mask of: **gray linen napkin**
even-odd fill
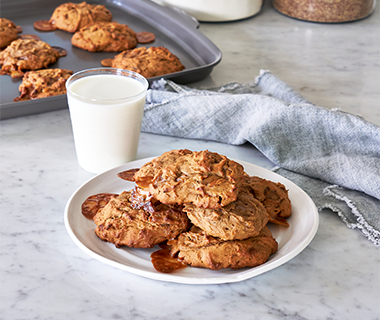
[[[293,181],[308,193],[319,209],[329,208],[338,214],[348,227],[357,229],[376,245],[380,247],[380,128],[358,116],[337,110],[329,110],[313,105],[268,71],[262,70],[254,82],[245,84],[232,83],[221,87],[204,90],[193,89],[162,79],[153,83],[152,88],[148,91],[141,131],[185,138],[211,140],[236,145],[250,142],[270,160],[278,166],[274,171]]]

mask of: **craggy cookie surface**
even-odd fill
[[[41,69],[43,70],[32,71],[26,72],[23,78],[21,85],[19,86],[20,96],[14,99],[15,102],[19,101],[35,99],[53,96],[62,94],[66,94],[66,89],[65,85],[67,80],[73,73],[71,70],[59,69]]]
[[[178,57],[171,53],[167,48],[161,47],[141,47],[131,50],[126,50],[115,56],[115,57],[112,61],[112,68],[119,68],[133,71],[142,75],[147,78],[168,74],[183,70],[185,68],[180,61]]]
[[[19,31],[19,29],[12,21],[5,18],[0,18],[0,48],[3,48],[10,44],[13,41],[17,39]]]
[[[171,247],[172,256],[177,255],[185,263],[195,267],[199,267],[217,270],[224,268],[240,269],[246,267],[254,267],[267,261],[270,255],[277,251],[278,245],[276,241],[273,237],[268,227],[265,226],[257,236],[248,238],[243,240],[232,240],[226,241],[207,235],[204,231],[197,227],[192,227],[190,231],[180,234],[177,239],[167,242]]]
[[[0,64],[2,67],[2,73],[11,74],[15,71],[30,70],[36,70],[46,68],[51,64],[57,61],[60,56],[58,51],[45,42],[31,39],[19,39],[12,42],[4,51],[0,52]]]
[[[207,150],[198,152],[182,149],[167,152],[142,166],[134,175],[134,180],[139,187],[146,190],[155,198],[161,202],[167,204],[181,204],[191,203],[198,207],[209,208],[220,208],[236,200],[243,180],[244,168],[239,164],[218,153],[214,153]]]
[[[286,219],[290,217],[292,212],[291,206],[291,202],[288,195],[288,191],[283,184],[270,181],[259,177],[254,176],[247,178],[247,180],[251,188],[251,191],[257,200],[261,201],[269,214],[269,222],[286,226],[290,226]]]
[[[118,196],[112,198],[103,209],[99,210],[93,219],[97,226],[95,230],[96,235],[101,239],[115,244],[116,247],[126,246],[137,248],[150,248],[157,244],[175,237],[182,232],[188,229],[189,225],[189,221],[186,214],[174,207],[159,204],[154,208],[154,212],[149,212],[142,209],[136,209],[131,207],[131,192],[123,192]]]
[[[116,22],[99,22],[80,29],[73,36],[71,40],[73,45],[82,49],[92,52],[97,52],[101,51],[110,52],[118,52],[134,48],[136,47],[137,43],[136,33],[126,25],[120,24]]]
[[[57,7],[54,11],[50,19],[50,23],[60,30],[66,31],[70,33],[74,33],[80,29],[96,22],[108,22],[112,20],[112,14],[105,6],[101,5],[93,4],[89,4],[85,2],[79,3],[65,3]]]
[[[225,240],[239,240],[251,237],[257,236],[268,222],[269,216],[263,204],[254,197],[243,185],[243,186],[237,197],[237,200],[221,208],[215,209],[209,209],[199,208],[193,205],[185,205],[184,210],[187,214],[191,222],[203,230],[209,235]]]

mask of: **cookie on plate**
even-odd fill
[[[114,57],[111,66],[114,68],[119,68],[133,71],[142,75],[147,78],[168,74],[180,71],[185,68],[182,64],[177,56],[172,53],[165,47],[141,47],[124,51]]]
[[[215,209],[203,208],[199,208],[191,204],[185,205],[183,211],[186,212],[191,222],[203,230],[209,235],[220,238],[222,240],[240,240],[252,237],[257,236],[268,222],[269,216],[263,204],[258,200],[249,192],[248,188],[243,185],[243,186],[237,197],[237,200],[221,208]]]
[[[80,29],[79,31],[75,32],[71,40],[72,44],[77,47],[92,52],[97,52],[101,51],[110,52],[118,52],[134,48],[136,47],[137,43],[136,33],[126,25],[120,24],[116,22],[98,22]]]
[[[217,270],[224,268],[238,269],[248,267],[254,267],[263,264],[268,260],[269,256],[277,251],[278,245],[267,226],[265,226],[257,236],[242,240],[230,240],[226,241],[208,235],[201,229],[195,226],[187,232],[182,233],[175,239],[168,241],[168,243],[171,247],[171,252],[172,256],[177,256],[185,263],[194,267],[199,267]]]
[[[229,159],[225,156],[207,150],[198,152],[185,149],[168,151],[167,152],[145,164],[135,173],[133,178],[136,184],[141,188],[148,191],[155,198],[161,202],[167,204],[193,204],[198,207],[209,208],[221,208],[236,200],[243,181],[244,170],[243,166],[236,162]]]
[[[14,99],[14,102],[42,98],[64,94],[66,94],[66,89],[65,85],[67,80],[74,72],[70,70],[60,69],[45,69],[33,71],[26,72],[23,78],[23,80],[19,87],[20,96]]]
[[[155,205],[154,212],[145,211],[144,209],[136,209],[131,206],[131,191],[122,193],[118,196],[112,198],[103,209],[99,210],[93,219],[97,226],[95,230],[96,235],[104,241],[111,242],[117,247],[126,246],[136,248],[150,248],[164,241],[174,238],[179,234],[187,230],[189,226],[189,221],[185,213],[176,208],[162,204]]]
[[[85,2],[79,3],[65,3],[57,7],[54,11],[50,19],[50,24],[61,30],[66,31],[70,33],[74,33],[82,28],[87,26],[96,22],[110,22],[112,19],[112,13],[103,5],[93,4],[89,4]]]
[[[0,63],[2,74],[9,74],[13,77],[18,77],[23,76],[23,70],[36,70],[46,68],[51,64],[57,61],[61,55],[59,51],[45,42],[31,39],[17,39],[10,44],[7,48],[0,53]]]
[[[19,31],[20,33],[21,31],[20,27],[17,27],[11,20],[4,18],[0,18],[0,48],[3,48],[7,46],[13,41],[17,39]]]
[[[269,215],[269,222],[280,225],[289,226],[287,219],[291,216],[292,213],[291,202],[288,195],[288,191],[283,184],[264,179],[256,176],[251,177],[247,178],[249,184],[252,192],[256,199],[262,202],[267,211]]]

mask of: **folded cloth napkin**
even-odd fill
[[[200,90],[178,85],[171,81],[162,79],[153,83],[152,88],[148,91],[141,131],[186,138],[211,140],[236,145],[250,142],[270,160],[278,166],[274,171],[293,181],[308,193],[315,203],[318,209],[329,208],[337,213],[350,228],[356,228],[376,245],[380,247],[380,128],[358,116],[337,110],[329,110],[313,105],[268,71],[262,70],[254,82],[245,84],[232,83],[221,87],[204,90]]]

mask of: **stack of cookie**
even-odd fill
[[[267,226],[267,222],[272,222],[287,225],[286,219],[291,215],[290,201],[285,186],[256,177],[250,177],[245,173],[242,165],[222,155],[208,151],[194,152],[186,149],[169,151],[147,163],[140,168],[120,173],[119,177],[137,183],[132,191],[124,192],[118,196],[111,196],[111,200],[101,209],[97,211],[93,219],[97,226],[95,232],[102,240],[114,243],[118,247],[125,245],[130,247],[150,248],[167,240],[172,257],[177,256],[183,263],[196,267],[201,267],[217,270],[224,268],[236,269],[256,266],[265,262],[277,249],[277,243]],[[82,205],[89,207],[89,200]]]

